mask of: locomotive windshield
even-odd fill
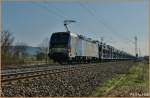
[[[69,36],[71,36],[67,33],[56,33],[52,35],[50,43],[51,45],[50,46],[55,48],[59,47],[57,48],[66,47],[68,46]]]

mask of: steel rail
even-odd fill
[[[2,81],[1,79],[2,84],[6,82],[8,82],[24,79],[31,78],[43,76],[43,75],[56,74],[67,72],[72,72],[76,70],[79,70],[93,67],[95,66],[89,66],[85,65],[83,66],[79,66],[81,67],[74,66],[65,68],[53,69],[44,70],[36,71],[27,72],[21,73],[12,74],[6,75],[2,75]]]

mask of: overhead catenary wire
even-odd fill
[[[43,5],[41,6],[40,4],[40,8],[41,7],[45,9],[49,12],[53,12],[53,14],[60,16],[58,17],[62,19],[62,17],[66,19],[70,19],[71,16],[68,16],[68,13],[67,15],[60,9],[55,7],[55,11],[51,9],[49,9],[46,5],[47,4],[48,6],[47,2],[48,3],[47,1],[43,1]],[[77,22],[79,27],[81,28],[82,27],[82,29],[85,29],[84,26],[82,26],[81,21],[79,24],[79,21]],[[94,32],[92,31],[96,29],[91,29],[93,30],[86,28],[86,30]],[[45,4],[45,7],[44,5]],[[51,5],[52,7],[52,4]],[[90,26],[90,28],[91,28],[91,27]]]
[[[133,44],[135,43],[130,39],[121,35],[119,34],[121,33],[117,33],[117,31],[113,29],[110,23],[109,24],[108,26],[108,22],[104,21],[103,23],[110,28],[115,32],[121,36],[124,37],[125,40],[127,40]],[[95,12],[96,14],[96,11],[93,7],[89,7]],[[99,14],[98,18],[99,16],[102,20],[106,20],[101,16]]]
[[[88,13],[95,17],[96,18],[97,18],[93,12],[89,9],[86,8],[83,4],[79,3],[81,7],[88,11]],[[105,25],[105,23],[98,19],[98,23]],[[113,39],[116,43],[117,41]],[[109,28],[108,30],[110,30]],[[112,42],[111,41],[111,43],[112,43]]]
[[[63,17],[64,20],[69,18],[55,11],[50,9],[46,6],[43,4],[45,3],[41,4],[40,2],[40,4],[37,2],[30,2],[32,3],[39,7],[40,7],[46,10],[47,12],[52,13],[56,15],[58,15],[56,16],[62,19]]]
[[[52,6],[56,9],[54,10],[58,12],[56,13],[58,13],[64,16],[64,17],[69,19],[70,16],[66,15],[64,15],[64,12],[60,9],[56,7],[55,8],[51,2],[51,6]],[[47,6],[49,2],[45,1],[42,2],[46,5],[47,3]]]
[[[57,15],[57,18],[58,16],[61,20],[63,17],[64,20],[71,19],[67,16],[69,15],[64,15],[64,13],[62,12],[63,11],[55,7],[55,10],[51,9],[49,9],[48,5],[45,4],[49,3],[47,1],[43,1],[43,4],[40,3],[40,4],[34,2],[30,2],[37,5],[39,6],[37,7],[41,7],[41,8],[46,10],[47,12],[52,13],[56,15]],[[92,30],[87,28],[86,27],[86,31],[88,29],[88,31],[91,31],[94,32],[92,31],[96,29],[92,29]],[[79,25],[78,23],[79,27],[82,27],[83,30],[83,27],[80,23]],[[90,26],[90,28],[91,28],[91,27]],[[84,29],[85,29],[85,28],[84,27]]]
[[[115,35],[119,36],[120,40],[122,38],[125,40],[130,42],[134,44],[134,42],[133,42],[127,38],[126,38],[121,35],[119,34],[121,33],[117,33],[116,30],[113,29],[107,24],[100,19],[100,15],[99,17],[96,16],[95,11],[95,9],[93,12],[93,8],[89,7],[91,8],[85,6],[83,3],[79,3],[79,5],[83,8],[91,15],[96,18],[98,23],[103,24],[107,29],[108,30],[112,33],[117,34]]]
[[[132,43],[133,44],[135,43],[129,39],[124,37],[121,35],[119,34],[121,33],[118,33],[107,24],[100,19],[100,18],[95,15],[93,10],[90,8],[89,10],[89,7],[87,7],[81,3],[79,1],[79,5],[83,8],[92,16],[97,19],[97,22],[104,25],[110,32],[115,34],[116,37],[117,35],[119,39],[120,37],[121,41],[123,39]],[[126,45],[126,42],[122,42],[125,43]],[[117,42],[118,42],[118,41],[117,40]],[[128,46],[127,45],[127,47],[128,47]],[[121,49],[121,48],[120,47],[120,49]]]
[[[61,19],[64,21],[65,20],[70,19],[70,16],[66,15],[63,11],[55,7],[55,10],[51,9],[48,8],[48,5],[45,4],[49,3],[47,1],[43,1],[43,4],[42,5],[34,2],[31,3],[33,3],[39,7],[46,10],[48,13],[53,13],[54,14]],[[78,25],[80,25],[79,23]],[[51,6],[52,6],[52,5],[51,4]],[[63,18],[64,19],[62,19],[62,18]]]

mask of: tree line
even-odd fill
[[[39,51],[38,51],[35,53],[37,54],[32,57],[30,57],[26,50],[27,50],[28,45],[27,44],[22,42],[17,42],[15,45],[14,42],[15,38],[13,36],[9,31],[2,31],[1,34],[1,62],[2,66],[7,65],[25,64],[27,60],[34,61],[45,61],[45,63],[48,63],[49,60],[47,55],[48,51],[48,38],[44,39],[42,43],[40,44],[39,45]]]

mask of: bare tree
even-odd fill
[[[47,64],[48,58],[48,54],[47,56],[48,52],[49,40],[49,38],[45,38],[39,46],[40,47],[40,51],[42,54],[43,52],[45,56],[44,57],[44,58]]]
[[[14,40],[14,38],[10,32],[6,31],[2,31],[1,34],[1,46],[2,52],[8,52],[10,49],[10,45],[11,47]]]
[[[10,32],[6,31],[2,31],[1,34],[1,54],[2,58],[1,56],[2,64],[3,65],[5,65],[7,63],[8,64],[12,62],[11,51],[10,53],[11,50],[14,39],[14,38]]]

